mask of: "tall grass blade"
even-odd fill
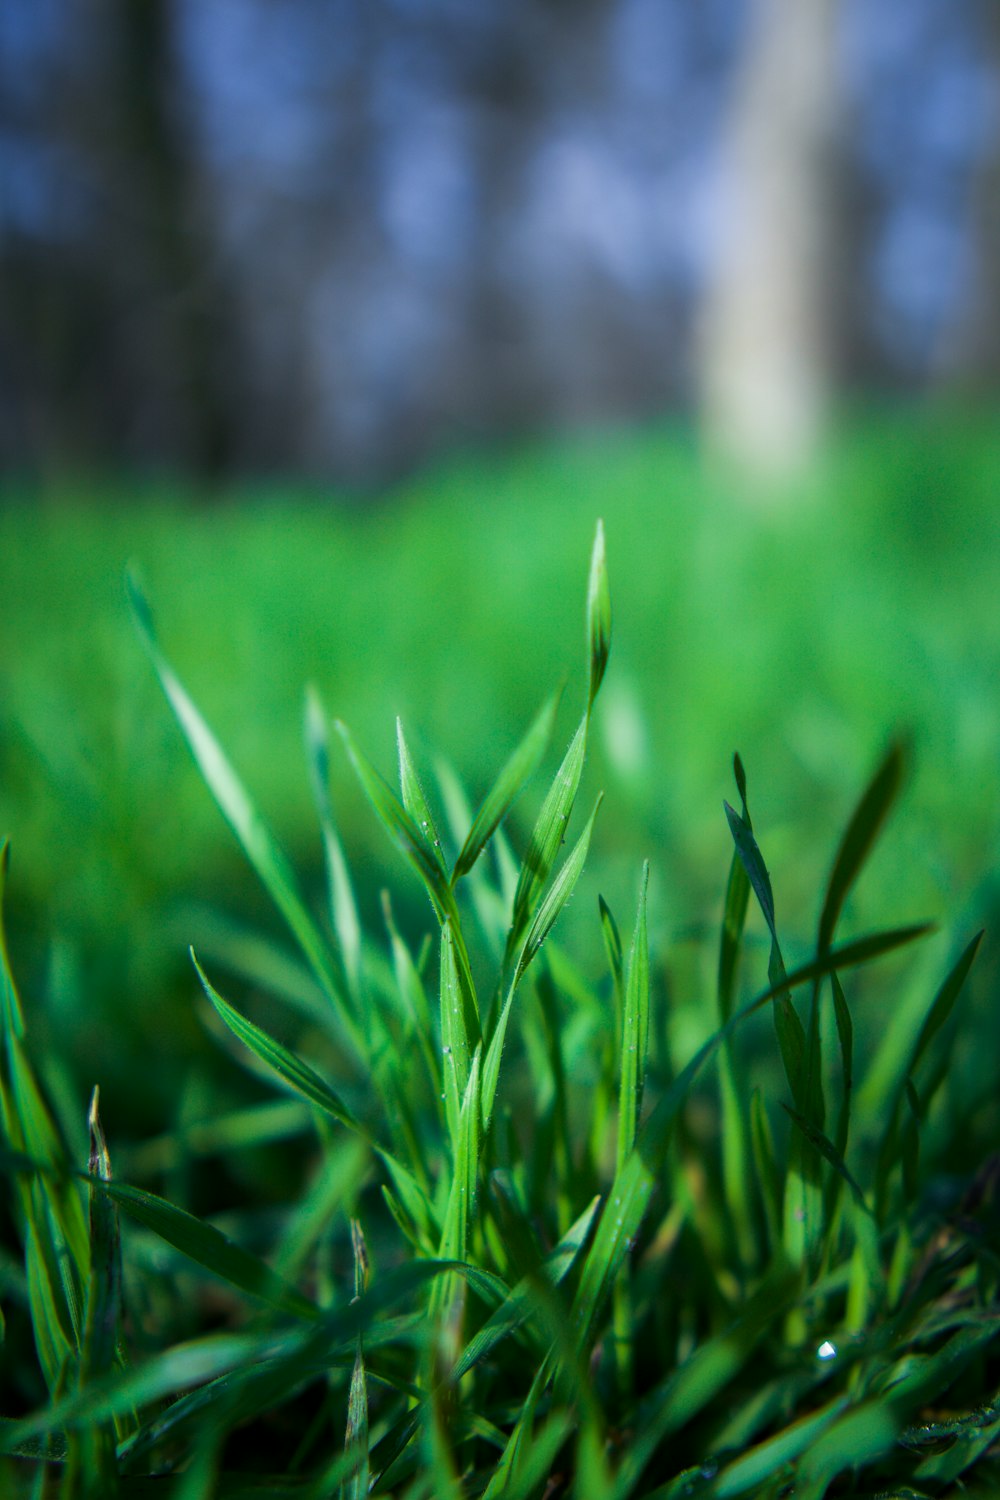
[[[371,1143],[371,1134],[355,1117],[317,1073],[266,1032],[242,1015],[220,995],[208,979],[192,950],[191,958],[207,998],[228,1029],[257,1057],[290,1087],[326,1114]]]
[[[585,864],[594,823],[602,801],[599,796],[586,826],[538,910],[523,941],[503,1008],[487,1050],[483,1073],[482,1095],[484,1124],[488,1130],[491,1119],[510,1012],[518,986],[532,959],[540,949],[573,891]]]
[[[592,551],[587,598],[587,628],[589,648],[589,681],[588,714],[592,708],[604,676],[610,652],[612,625],[611,601],[607,570],[603,522],[599,519]]]
[[[319,815],[325,855],[330,913],[349,987],[356,1003],[361,963],[361,928],[353,886],[334,819],[329,787],[329,743],[326,714],[317,691],[311,684],[306,692],[304,734],[313,797]]]
[[[901,742],[896,742],[891,747],[861,799],[848,825],[834,862],[820,918],[817,944],[820,952],[830,945],[844,901],[857,878],[900,789],[905,769],[905,752]]]
[[[348,1037],[359,1047],[359,1036],[335,954],[305,907],[288,862],[211,730],[159,648],[149,606],[131,571],[126,576],[127,591],[136,625],[169,703],[203,777],[253,867],[284,918],[329,999]]]
[[[346,725],[337,720],[336,727],[345,745],[351,764],[372,806],[387,832],[416,870],[431,900],[440,922],[454,914],[454,902],[444,868],[418,824],[394,792],[359,749]]]
[[[646,861],[643,867],[638,911],[629,956],[625,984],[621,1074],[619,1105],[619,1124],[616,1161],[619,1171],[634,1146],[641,1108],[649,1046],[650,979],[646,905],[650,864]]]
[[[349,1392],[345,1452],[350,1461],[350,1470],[341,1488],[342,1500],[365,1500],[370,1486],[369,1427],[368,1388],[362,1335],[359,1330]],[[366,1243],[360,1224],[356,1219],[351,1219],[351,1232],[354,1261],[354,1296],[359,1299],[367,1292],[370,1273],[370,1266]]]
[[[0,1002],[0,1019],[4,1035],[24,1036],[24,1024],[22,1008],[10,961],[3,913],[6,886],[10,857],[10,842],[5,837],[0,842]]]
[[[307,1321],[316,1321],[321,1314],[316,1305],[287,1283],[263,1261],[234,1242],[212,1225],[146,1190],[115,1181],[91,1177],[91,1189],[108,1202],[120,1206],[129,1216],[216,1277],[281,1311]]]
[[[544,801],[534,827],[522,865],[515,894],[512,920],[507,943],[507,959],[511,960],[523,941],[523,937],[563,841],[580,783],[586,753],[587,721],[586,716],[579,725]]]
[[[984,934],[981,929],[972,939],[949,972],[939,989],[925,1019],[913,1050],[912,1060],[907,1071],[909,1075],[914,1074],[935,1038],[950,1016],[974,962]]]
[[[554,694],[544,704],[522,739],[507,761],[479,809],[456,861],[451,880],[453,885],[473,867],[483,849],[503,820],[521,789],[537,768],[551,735],[560,694]]]
[[[397,717],[396,726],[400,785],[403,805],[420,835],[430,856],[440,868],[442,874],[447,875],[447,868],[433,816],[406,741],[401,718]]]

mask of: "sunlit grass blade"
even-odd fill
[[[502,769],[496,781],[480,806],[457,859],[451,878],[453,885],[472,868],[524,785],[537,768],[551,735],[560,694],[554,694],[545,703]]]
[[[158,646],[149,606],[131,571],[126,576],[127,590],[135,622],[163,689],[202,776],[250,862],[284,918],[321,985],[329,997],[348,1036],[359,1046],[358,1032],[334,952],[304,905],[288,862],[209,727]]]
[[[890,749],[862,797],[849,823],[834,861],[819,922],[817,945],[821,952],[830,945],[846,897],[857,878],[900,789],[905,769],[905,754],[902,742],[896,742]]]
[[[774,1009],[774,1022],[787,1079],[794,1098],[800,1107],[808,1106],[804,1094],[804,1071],[806,1048],[805,1030],[788,996],[781,991],[780,982],[785,970],[777,933],[773,893],[769,874],[755,838],[744,799],[744,816],[739,815],[726,801],[724,807],[736,850],[765,919],[772,940],[767,974],[772,985],[777,987]]]
[[[484,1122],[488,1130],[492,1113],[509,1016],[518,986],[532,959],[540,949],[573,891],[585,864],[594,823],[601,804],[599,796],[587,824],[573,850],[566,860],[540,907],[523,941],[503,1008],[488,1047],[483,1072],[482,1098]]]
[[[731,1042],[722,1047],[719,1062],[719,1078],[722,1115],[722,1150],[723,1178],[737,1247],[743,1264],[748,1264],[754,1255],[754,1239],[751,1218],[747,1126],[737,1081],[736,1059]],[[717,1003],[719,1023],[723,1024],[729,1019],[734,1005],[738,965],[751,888],[746,869],[735,848],[730,863],[720,938],[717,980]],[[738,754],[734,759],[737,783],[745,806],[745,778]]]
[[[470,1222],[474,1222],[481,1141],[481,1047],[476,1048],[462,1102],[454,1151],[451,1180],[438,1257],[443,1261],[465,1261],[468,1251]],[[445,1277],[435,1282],[431,1292],[429,1316],[438,1341],[435,1353],[436,1368],[430,1379],[431,1386],[438,1386],[454,1363],[461,1345],[461,1315],[464,1302],[464,1287],[456,1293],[454,1278]]]
[[[949,972],[935,996],[914,1046],[912,1057],[907,1073],[914,1074],[935,1038],[950,1016],[974,962],[984,934],[981,930],[973,937]]]
[[[99,1095],[95,1087],[88,1118],[90,1141],[89,1166],[91,1181],[89,1196],[90,1272],[86,1292],[85,1328],[80,1353],[79,1377],[81,1386],[113,1369],[118,1358],[121,1338],[122,1284],[121,1246],[117,1208],[97,1184],[111,1182],[111,1162],[98,1111]],[[78,1464],[81,1484],[93,1487],[96,1493],[114,1494],[117,1478],[114,1425],[97,1424],[78,1438],[70,1458],[71,1471]],[[67,1490],[72,1491],[75,1478],[67,1479]]]
[[[362,753],[346,725],[337,720],[336,725],[358,779],[379,819],[393,840],[414,867],[427,891],[440,921],[454,914],[454,903],[445,871],[419,826],[393,790]]]
[[[4,1035],[24,1036],[23,1014],[10,960],[7,942],[5,923],[3,919],[5,893],[10,857],[10,844],[5,837],[0,842],[0,999],[2,1003],[0,1018]]]
[[[650,978],[646,909],[649,872],[648,861],[643,865],[638,912],[629,955],[625,984],[617,1159],[618,1170],[633,1148],[641,1110],[649,1043]]]
[[[326,714],[316,689],[311,686],[306,690],[304,735],[313,796],[320,819],[327,873],[330,912],[349,986],[356,998],[361,960],[361,928],[353,886],[334,819],[329,789],[329,744]]]
[[[513,983],[517,984],[544,943],[565,905],[571,896],[585,864],[595,821],[603,800],[603,794],[599,794],[587,823],[571,853],[567,858],[534,916],[519,953]]]
[[[475,1037],[470,1037],[467,1008],[459,974],[451,922],[446,920],[441,935],[440,1016],[442,1047],[442,1066],[446,1112],[452,1143],[457,1141],[462,1103],[468,1083]]]
[[[587,629],[589,649],[589,680],[588,713],[592,708],[604,676],[610,652],[612,625],[612,613],[606,561],[605,540],[603,523],[599,519],[592,551],[587,598]]]
[[[225,1025],[244,1045],[290,1087],[329,1116],[370,1142],[371,1134],[355,1117],[316,1072],[265,1031],[243,1016],[219,994],[208,979],[192,950],[191,957],[206,996]]]
[[[513,914],[507,945],[507,958],[511,961],[520,946],[565,835],[581,779],[586,752],[587,722],[586,716],[579,725],[544,801],[534,827],[522,865],[515,894]]]
[[[350,1460],[350,1470],[341,1487],[342,1500],[364,1500],[368,1493],[370,1482],[368,1389],[362,1335],[359,1331],[349,1391],[345,1451]],[[359,1221],[351,1219],[351,1232],[354,1261],[354,1296],[359,1299],[367,1291],[370,1274],[370,1264],[364,1235]]]
[[[129,1216],[216,1277],[281,1311],[307,1321],[314,1321],[321,1315],[317,1306],[288,1284],[263,1261],[234,1242],[212,1225],[150,1192],[117,1181],[91,1178],[92,1189],[123,1209]]]
[[[447,868],[433,816],[406,741],[401,718],[397,717],[396,726],[400,785],[403,805],[420,835],[432,860],[439,866],[442,873],[447,876]]]

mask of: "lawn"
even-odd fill
[[[733,479],[704,475],[682,433],[656,429],[456,458],[374,502],[249,488],[208,501],[170,486],[71,485],[11,497],[0,513],[6,603],[0,630],[0,826],[12,839],[6,926],[33,1050],[7,1058],[9,1145],[48,1162],[53,1128],[18,1115],[38,1069],[72,1162],[86,1159],[85,1101],[97,1081],[115,1173],[164,1199],[91,1188],[90,1240],[61,1197],[54,1218],[90,1296],[112,1202],[145,1225],[125,1238],[133,1340],[153,1352],[222,1321],[250,1340],[147,1375],[161,1399],[216,1372],[219,1431],[253,1416],[253,1442],[270,1442],[250,1394],[271,1339],[280,1375],[272,1406],[290,1402],[288,1466],[319,1494],[378,1472],[383,1493],[486,1493],[502,1451],[510,1493],[533,1493],[547,1456],[577,1469],[580,1496],[683,1493],[690,1462],[707,1494],[779,1493],[800,1450],[802,1494],[842,1483],[830,1431],[872,1471],[942,1495],[986,1390],[992,1322],[968,1310],[991,1284],[992,1224],[940,1287],[928,1280],[924,1251],[997,1141],[992,1064],[997,947],[988,936],[966,983],[974,934],[996,911],[1000,525],[994,501],[1000,446],[989,421],[914,411],[855,422],[804,492],[767,511],[745,504]],[[33,1368],[24,1280],[10,1258],[9,1415],[62,1388],[61,1359],[110,1394],[79,1441],[69,1413],[70,1472],[118,1444],[123,1475],[174,1449],[130,1411],[139,1398],[118,1352],[65,1329]],[[422,785],[404,775],[405,816],[438,824],[453,861],[468,825],[455,775],[475,809],[551,691],[566,683],[547,753],[489,858],[452,876],[471,896],[453,911],[434,862],[367,768],[395,780],[398,714]],[[204,787],[152,668],[175,670],[299,874],[298,957],[262,886],[290,911],[272,854],[243,829],[262,887]],[[596,517],[603,517],[614,604],[614,650],[587,728],[579,810],[561,852],[554,822],[573,807],[543,796],[579,720],[584,583]],[[329,745],[332,811],[365,935],[356,957],[342,888],[326,945],[323,840],[302,732],[305,684],[314,684]],[[843,940],[929,918],[941,929],[914,946],[900,937],[825,1004],[830,912],[842,920]],[[228,1493],[231,1461],[193,1415],[176,1414],[193,1494]],[[893,1465],[896,1441],[949,1389],[966,1415],[917,1461]],[[153,666],[125,597],[129,563],[156,619]],[[241,1260],[164,1200],[223,1224],[264,1262]],[[508,1047],[523,1060],[492,1103],[506,1030],[504,998],[521,989]],[[522,1390],[506,1337],[521,1342],[554,1383]],[[715,977],[728,870],[728,964],[747,934],[738,982]],[[454,1340],[436,1352],[394,1308],[397,1297]],[[715,1026],[768,984],[779,987],[730,1038]],[[335,1313],[353,1257],[349,1220],[362,1322]],[[786,970],[814,991],[797,1022],[780,987]],[[427,1075],[410,1115],[402,1071],[423,1050]],[[617,1227],[591,1200],[617,1191],[630,1206]],[[432,1271],[435,1256],[464,1263],[467,1286]],[[367,1231],[386,1291],[367,1294]],[[307,1431],[339,1422],[340,1458]],[[286,1048],[290,1038],[321,1066],[315,1083]],[[328,1394],[296,1406],[320,1362]],[[688,1297],[658,1299],[679,1273],[694,1276]],[[750,814],[732,775],[735,749],[747,771]],[[827,1372],[825,1352],[848,1338],[850,1355]],[[732,1380],[739,1398],[722,1413],[712,1397]],[[835,870],[838,839],[873,776]],[[299,1146],[311,1116],[321,1165]],[[205,1268],[226,1284],[212,1313]],[[238,1295],[271,1309],[247,1323]],[[666,1391],[677,1408],[665,1427],[655,1412]],[[791,1417],[816,1425],[799,1450]],[[993,1413],[972,1424],[985,1453]],[[776,892],[774,936],[761,848]],[[757,1403],[747,1360],[763,1359]],[[283,1042],[267,1033],[278,996]],[[329,725],[349,723],[348,755]],[[424,1414],[407,1437],[407,1401]],[[364,1339],[386,1348],[365,1366]]]

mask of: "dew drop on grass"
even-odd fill
[[[703,1479],[708,1480],[714,1479],[717,1476],[719,1467],[717,1462],[710,1460],[702,1464],[700,1470],[700,1474]]]
[[[836,1357],[838,1351],[836,1345],[831,1341],[827,1339],[820,1344],[816,1352],[816,1358],[822,1361],[827,1361]]]

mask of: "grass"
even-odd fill
[[[251,1092],[234,1105],[223,1091],[192,1099],[122,1175],[112,1122],[95,1093],[88,1113],[61,1088],[3,949],[3,1162],[25,1269],[7,1262],[10,1414],[0,1427],[6,1491],[14,1495],[317,1496],[670,1497],[995,1494],[998,1481],[997,1221],[992,1068],[982,1035],[962,1064],[962,998],[982,936],[963,933],[951,955],[902,907],[874,931],[857,926],[907,767],[906,741],[891,741],[868,780],[823,875],[812,941],[788,939],[768,827],[739,757],[721,829],[731,850],[715,953],[691,964],[666,963],[651,867],[632,858],[628,907],[594,889],[587,856],[615,809],[591,788],[588,758],[613,680],[609,575],[599,526],[587,586],[585,675],[566,687],[575,728],[554,768],[547,748],[560,720],[554,700],[534,703],[476,807],[449,766],[426,760],[397,723],[398,774],[390,783],[313,691],[306,716],[306,764],[326,863],[322,918],[162,646],[138,580],[129,583],[137,630],[200,773],[282,922],[288,946],[241,936],[220,960],[193,953],[203,1023]],[[331,734],[402,869],[376,921],[359,900],[329,794]],[[546,763],[546,790],[523,826],[511,814],[525,783]],[[423,921],[414,928],[396,915],[407,890],[422,892]]]

